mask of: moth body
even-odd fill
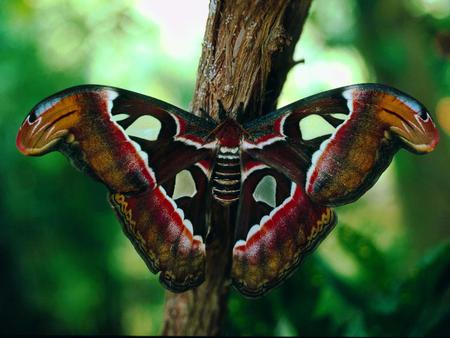
[[[217,148],[212,175],[212,197],[222,205],[228,205],[239,200],[241,181],[241,168],[240,147],[242,136],[244,131],[241,125],[235,120],[231,118],[226,118],[213,130],[212,135],[216,140]]]
[[[225,205],[237,201],[239,197],[241,183],[241,179],[240,156],[238,147],[234,147],[232,148],[221,146],[218,151],[213,173],[212,178],[212,193],[214,198],[219,202]]]

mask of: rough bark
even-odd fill
[[[208,114],[216,120],[218,116],[218,99],[222,102],[226,110],[232,114],[236,113],[240,104],[243,103],[245,118],[252,118],[273,110],[288,72],[295,63],[292,58],[295,45],[298,40],[312,0],[278,0],[259,1],[237,0],[210,0],[209,13],[198,72],[195,94],[193,99],[192,110],[197,115]],[[234,225],[235,207],[224,210],[213,204],[211,226],[214,235],[210,237],[207,246],[206,278],[204,283],[194,290],[179,294],[175,294],[168,291],[166,295],[164,335],[219,335],[222,320],[227,308],[227,301],[230,285],[231,250]]]

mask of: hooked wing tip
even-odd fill
[[[429,112],[423,104],[413,97],[397,89],[388,86],[377,84],[359,84],[346,87],[342,95],[347,99],[350,111],[355,110],[361,111],[365,110],[373,112],[378,121],[389,127],[389,128],[405,148],[415,153],[420,154],[431,152],[435,147],[439,141],[439,134]]]
[[[32,113],[30,113],[19,129],[16,138],[16,147],[21,153],[27,156],[38,156],[43,155],[55,149],[60,142],[64,139],[71,140],[68,130],[64,125],[62,129],[56,124],[49,123],[41,117],[34,120],[29,119]]]

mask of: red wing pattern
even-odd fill
[[[437,130],[426,109],[415,99],[395,89],[375,84],[360,84],[336,89],[318,94],[299,101],[243,126],[254,138],[244,142],[243,149],[252,156],[288,174],[294,180],[299,167],[307,173],[305,187],[307,194],[315,201],[323,205],[334,206],[352,202],[373,186],[381,173],[386,169],[396,151],[401,147],[417,153],[426,153],[433,150],[439,139]],[[303,129],[301,123],[314,116],[328,124],[332,131],[328,134],[310,139],[305,136],[310,129]]]
[[[388,87],[370,84],[340,88],[309,97],[244,125],[248,136],[241,142],[242,183],[236,235],[238,240],[233,251],[233,264],[232,275],[235,286],[243,293],[249,296],[258,296],[280,282],[297,266],[301,259],[317,245],[332,229],[336,221],[335,213],[327,207],[349,203],[357,199],[372,186],[390,162],[396,151],[402,147],[417,153],[425,153],[433,150],[438,141],[438,133],[429,115],[421,104],[407,95]],[[271,193],[274,197],[270,206],[261,202],[255,193],[263,179],[270,176],[275,185]],[[329,126],[328,133],[311,137],[302,123],[311,117],[317,117]]]
[[[184,291],[203,282],[205,267],[205,245],[203,241],[206,236],[206,207],[209,202],[208,186],[209,170],[205,170],[206,160],[190,167],[185,171],[193,178],[194,186],[193,192],[186,191],[181,193],[175,191],[177,182],[168,182],[153,189],[149,189],[142,193],[128,196],[120,193],[110,193],[110,201],[123,225],[124,231],[152,272],[161,271],[160,280],[168,289],[175,291]]]
[[[206,143],[202,140],[215,125],[210,121],[198,118],[177,108],[152,98],[116,88],[96,86],[82,86],[69,89],[44,100],[34,108],[22,125],[17,140],[18,149],[29,155],[39,155],[52,150],[59,150],[66,154],[77,167],[104,183],[110,189],[110,201],[123,225],[124,230],[152,271],[161,271],[160,278],[163,283],[175,291],[182,291],[201,283],[204,275],[205,247],[202,236],[205,232],[206,216],[204,209],[208,203],[208,185],[215,142]],[[187,192],[176,192],[176,180],[184,173],[195,185]]]
[[[285,279],[297,266],[305,255],[314,249],[319,242],[326,236],[336,223],[336,216],[330,208],[315,204],[305,193],[302,185],[297,184],[281,173],[260,162],[243,155],[242,160],[242,186],[236,226],[236,243],[233,250],[232,276],[234,286],[242,293],[250,297],[260,296]]]
[[[306,98],[258,119],[241,125],[235,120],[227,118],[218,124],[207,119],[198,117],[158,100],[117,88],[90,85],[71,88],[45,99],[32,110],[19,130],[16,147],[25,155],[41,155],[56,149],[66,154],[78,168],[104,183],[110,191],[110,202],[123,225],[124,231],[152,271],[160,273],[160,281],[172,291],[183,291],[198,285],[203,281],[205,270],[205,239],[208,232],[211,198],[225,206],[238,201],[238,207],[231,274],[234,286],[243,294],[252,297],[261,295],[279,283],[294,270],[304,256],[313,250],[335,225],[336,217],[331,207],[354,201],[370,188],[388,165],[400,146],[418,154],[432,151],[440,138],[427,110],[413,98],[395,89],[375,84],[361,84],[336,89]],[[310,124],[313,120],[327,124],[323,134],[315,134],[318,128]]]

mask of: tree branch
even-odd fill
[[[236,0],[210,0],[209,13],[198,72],[195,94],[192,105],[192,111],[199,116],[207,112],[212,117],[218,119],[218,99],[229,113],[236,114],[240,104],[244,103],[244,115],[249,119],[274,110],[285,79],[294,62],[292,57],[312,0],[278,0],[258,1]],[[168,291],[166,295],[164,335],[219,335],[222,320],[227,308],[227,301],[230,285],[231,252],[236,210],[236,205],[226,209],[213,203],[211,224],[212,234],[208,239],[205,282],[196,289],[180,294],[175,294]]]

